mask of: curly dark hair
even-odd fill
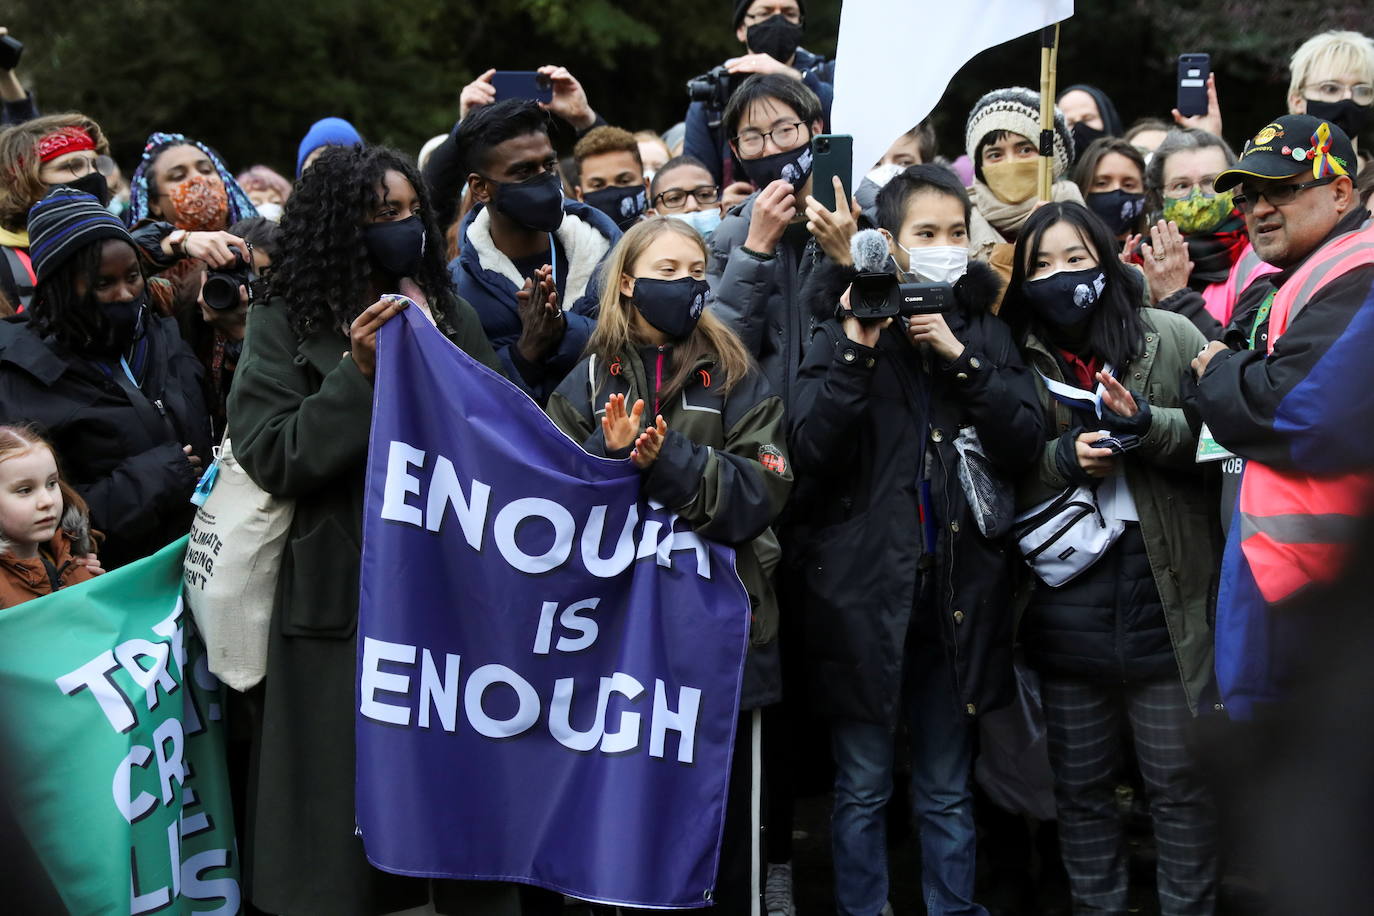
[[[441,328],[450,324],[457,302],[444,259],[445,241],[434,218],[423,179],[412,161],[399,151],[380,146],[327,148],[303,174],[286,203],[280,225],[281,260],[275,262],[270,282],[270,296],[284,298],[292,328],[303,338],[325,327],[347,327],[369,304],[372,267],[364,240],[364,229],[371,221],[377,203],[377,190],[389,170],[401,173],[416,190],[425,234],[424,256],[414,280],[425,294]]]

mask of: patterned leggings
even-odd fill
[[[1215,812],[1186,745],[1186,731],[1192,719],[1181,684],[1175,679],[1123,686],[1046,677],[1041,684],[1050,756],[1054,774],[1062,853],[1071,883],[1075,913],[1126,914],[1129,858],[1114,790],[1120,780],[1122,745],[1127,720],[1147,792],[1158,854],[1157,883],[1162,916],[1210,916],[1214,911],[1217,874],[1215,847]]]

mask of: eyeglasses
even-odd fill
[[[112,174],[114,162],[106,157],[89,156],[69,159],[60,164],[49,166],[56,175],[57,181],[50,183],[60,183],[70,180],[75,180],[97,171],[106,176]]]
[[[1270,185],[1260,188],[1254,188],[1241,185],[1232,197],[1233,203],[1244,212],[1251,211],[1261,196],[1276,208],[1292,202],[1299,193],[1308,189],[1330,184],[1336,176],[1328,176],[1323,178],[1297,184],[1288,184]]]
[[[1332,103],[1341,101],[1348,91],[1356,104],[1364,106],[1374,104],[1374,85],[1365,83],[1359,84],[1348,84],[1333,80],[1329,80],[1303,87],[1306,96],[1315,100]]]
[[[756,156],[763,152],[767,140],[771,137],[775,145],[780,149],[790,149],[797,140],[801,128],[806,122],[796,121],[776,126],[766,133],[747,128],[734,138],[740,153],[750,157]]]
[[[742,19],[747,24],[752,25],[779,14],[793,24],[798,24],[801,20],[800,10],[792,8],[784,9],[779,5],[748,13]]]
[[[1217,193],[1214,186],[1215,176],[1205,176],[1195,183],[1190,179],[1179,179],[1170,183],[1164,188],[1163,196],[1172,199],[1184,199],[1190,196],[1194,188],[1198,189],[1205,197],[1213,197]]]
[[[675,188],[667,190],[655,196],[654,201],[655,207],[671,210],[678,209],[684,206],[688,197],[692,197],[700,204],[704,206],[718,203],[720,198],[720,188],[716,185],[704,185],[689,189],[683,189]]]

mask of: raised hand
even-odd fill
[[[616,452],[631,446],[635,441],[641,429],[640,423],[645,407],[644,401],[640,399],[636,401],[628,414],[625,407],[626,396],[622,394],[612,394],[607,403],[602,419],[602,429],[608,452]]]
[[[655,461],[659,454],[667,432],[667,425],[662,415],[658,415],[655,425],[647,427],[636,439],[635,446],[631,453],[631,458],[637,467],[643,470],[648,468]]]

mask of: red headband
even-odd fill
[[[46,163],[68,153],[95,149],[95,144],[88,132],[80,127],[68,126],[44,136],[39,140],[37,147],[40,163]]]

